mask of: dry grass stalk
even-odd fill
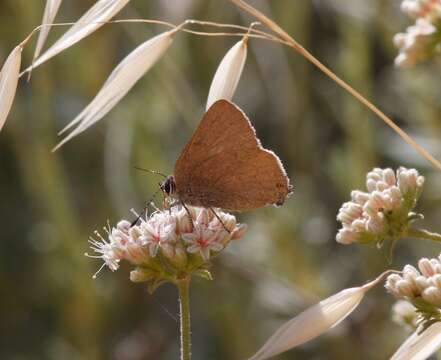
[[[428,358],[438,350],[441,346],[441,323],[437,322],[432,325],[423,332],[419,334],[416,332],[409,337],[400,347],[391,358],[390,360],[423,360]]]
[[[247,43],[248,37],[246,36],[231,48],[224,57],[218,67],[211,84],[207,101],[206,107],[207,111],[215,101],[222,99],[231,100],[235,91],[239,81],[247,56]]]
[[[113,71],[93,100],[81,113],[62,130],[59,134],[63,133],[74,125],[79,124],[76,128],[52,150],[54,151],[68,141],[94,124],[106,115],[129,91],[136,83],[160,58],[170,46],[177,29],[160,34],[155,37],[150,39],[139,46],[126,57],[120,63]]]
[[[354,97],[371,111],[379,117],[401,137],[404,141],[417,151],[418,153],[439,170],[441,170],[441,163],[436,159],[432,155],[416,142],[390,118],[379,109],[356,90],[340,78],[317,59],[296,41],[291,36],[272,20],[243,0],[229,0],[237,6],[250,14],[260,21],[277,34],[292,48],[318,68],[329,77]]]
[[[130,0],[99,0],[96,4],[85,13],[68,31],[47,50],[29,67],[24,71],[27,72],[45,62],[62,51],[78,42],[101,27],[120,11]]]
[[[16,46],[7,59],[0,72],[0,130],[1,130],[5,122],[12,105],[15,95],[17,87],[18,82],[21,63],[21,56],[23,47],[21,43],[20,45]]]
[[[51,24],[54,20],[62,1],[63,0],[47,0],[45,9],[42,21],[42,25]],[[48,35],[50,30],[50,26],[43,26],[40,31],[38,38],[36,47],[34,55],[35,60],[40,54]]]

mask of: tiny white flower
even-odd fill
[[[182,234],[182,238],[188,244],[187,251],[190,253],[197,253],[199,252],[204,261],[208,261],[210,257],[210,251],[214,251],[217,252],[222,250],[223,248],[222,244],[217,241],[219,234],[218,232],[209,229],[205,229],[201,226],[196,226],[195,230],[191,233],[187,234]]]
[[[104,261],[104,265],[105,265],[112,271],[116,271],[119,267],[119,262],[121,258],[116,254],[111,243],[107,241],[97,232],[94,233],[99,238],[97,240],[91,237],[88,242],[91,244],[91,249],[99,255],[90,255],[86,253],[86,256],[94,258],[100,258]],[[101,267],[94,276],[95,277],[97,273],[101,270]]]
[[[399,300],[392,306],[392,320],[398,324],[405,327],[407,329],[411,330],[415,330],[417,327],[418,314],[416,310],[417,310],[412,304],[407,301],[403,300]]]
[[[238,224],[235,229],[231,232],[231,238],[234,240],[240,239],[245,233],[246,232],[248,228],[247,224]]]
[[[176,227],[176,218],[166,212],[156,212],[151,218],[146,221],[143,221],[140,226],[142,232],[141,241],[143,244],[147,245],[149,250],[150,256],[155,257],[159,249],[162,244],[170,241],[174,241],[176,237],[175,231]]]
[[[419,259],[418,266],[423,276],[429,277],[433,275],[434,275],[435,272],[432,264],[430,260],[426,258]]]
[[[336,241],[342,244],[349,245],[347,244],[351,244],[356,241],[357,237],[357,235],[356,231],[353,231],[347,228],[343,228],[339,230],[337,235],[336,237]]]

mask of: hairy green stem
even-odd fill
[[[180,315],[180,328],[181,350],[181,360],[191,360],[191,331],[190,316],[189,295],[189,291],[190,277],[188,277],[177,281],[177,285],[179,293]]]
[[[422,239],[426,239],[434,241],[441,242],[441,235],[437,233],[433,233],[426,230],[419,229],[409,228],[404,235],[408,237],[413,237]]]

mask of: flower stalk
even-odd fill
[[[411,237],[422,239],[433,240],[431,241],[441,242],[441,234],[430,232],[426,230],[420,229],[408,228],[404,236]]]
[[[190,277],[188,277],[181,279],[176,282],[178,289],[179,295],[180,317],[180,336],[181,360],[191,360],[191,323],[190,316],[189,293]]]

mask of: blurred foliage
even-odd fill
[[[12,112],[0,137],[0,163],[2,238],[0,257],[0,358],[14,360],[29,359],[176,359],[178,355],[177,293],[171,285],[163,286],[151,297],[143,285],[128,282],[128,268],[123,266],[116,274],[104,270],[95,281],[90,277],[101,264],[83,256],[89,234],[105,225],[108,218],[112,224],[123,217],[132,219],[129,208],[139,209],[157,188],[158,177],[134,170],[135,165],[171,173],[175,159],[201,118],[210,82],[219,60],[234,42],[231,38],[212,38],[181,34],[164,58],[104,120],[54,154],[50,150],[57,142],[56,132],[69,122],[92,98],[118,61],[143,40],[163,30],[160,26],[137,24],[115,24],[106,26],[34,71],[30,84],[21,80]],[[354,188],[364,188],[364,174],[374,166],[414,166],[427,177],[427,185],[417,210],[425,214],[424,227],[439,232],[441,176],[377,118],[290,48],[252,39],[248,60],[234,100],[249,114],[264,145],[279,153],[295,186],[295,193],[282,208],[269,207],[238,215],[241,220],[249,224],[250,232],[214,262],[212,283],[196,279],[191,288],[194,359],[243,359],[253,353],[276,327],[308,305],[343,288],[362,284],[388,267],[385,251],[370,247],[338,245],[335,241],[337,210]],[[399,9],[399,1],[365,0],[267,1],[249,1],[269,15],[315,55],[394,118],[436,157],[441,158],[439,58],[406,71],[394,68],[392,36],[409,24]],[[328,334],[278,358],[283,359],[354,359],[387,358],[408,334],[389,320],[393,299],[380,288],[373,291],[351,317]],[[247,25],[252,19],[242,14],[227,1],[185,0],[132,1],[117,17],[161,19],[176,22],[189,18]],[[0,60],[40,22],[45,1],[4,0],[0,2]],[[437,257],[439,246],[420,241],[404,240],[397,245],[393,267],[398,269],[407,263],[416,263],[420,256]],[[57,21],[74,21],[95,2],[91,0],[64,0]],[[33,53],[32,45],[24,51],[24,65],[29,64]],[[48,42],[53,42],[65,29],[52,30]]]

